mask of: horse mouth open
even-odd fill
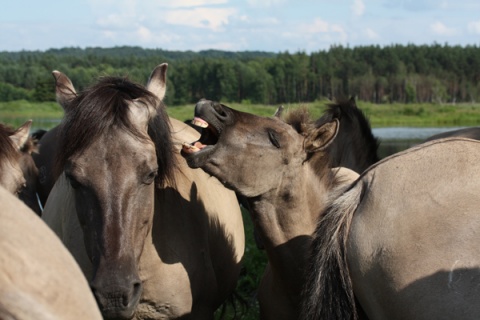
[[[214,148],[219,138],[219,130],[215,126],[210,124],[205,120],[199,117],[195,117],[192,121],[192,125],[202,128],[202,133],[200,139],[191,143],[183,142],[182,147],[182,154],[186,159],[190,167],[199,167],[214,150]]]

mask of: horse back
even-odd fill
[[[430,142],[397,154],[382,161],[365,173],[361,180],[364,185],[362,198],[353,217],[347,247],[348,264],[356,298],[371,319],[469,319],[478,318],[480,314],[480,293],[477,289],[480,284],[480,233],[479,198],[480,182],[480,142],[466,139],[453,138]]]
[[[86,280],[79,268],[70,254],[51,230],[37,216],[15,197],[0,187],[0,201],[1,205],[0,216],[1,223],[0,228],[0,319],[101,319],[100,312]]]

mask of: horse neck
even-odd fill
[[[249,199],[250,213],[264,245],[273,272],[282,278],[287,279],[301,275],[309,248],[311,240],[311,235],[315,229],[318,217],[327,203],[330,187],[315,175],[310,165],[305,164],[296,173],[285,176],[280,186],[271,192],[254,199]]]

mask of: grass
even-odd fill
[[[420,127],[449,126],[473,126],[480,125],[480,103],[444,104],[374,104],[360,101],[356,104],[365,112],[373,127],[401,126]],[[17,127],[30,118],[34,120],[33,126],[48,129],[52,127],[57,123],[50,124],[45,120],[59,120],[63,115],[63,109],[55,102],[47,102],[37,103],[22,100],[9,102],[0,102],[0,121]],[[245,104],[237,103],[224,103],[230,107],[241,111],[263,116],[272,116],[278,107],[278,105]],[[314,118],[320,117],[329,101],[323,100],[318,102],[283,104],[286,110],[294,109],[303,106],[308,108]],[[167,111],[170,116],[182,121],[193,118],[194,112],[194,104],[177,106],[168,106]]]

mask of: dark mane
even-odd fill
[[[59,138],[58,152],[56,156],[56,170],[57,176],[62,172],[65,164],[70,157],[85,150],[93,142],[105,133],[112,125],[128,131],[140,140],[146,139],[129,120],[128,111],[129,101],[140,98],[144,99],[148,104],[156,106],[161,102],[143,86],[130,82],[127,78],[113,77],[103,77],[96,84],[82,92],[68,104],[61,126]],[[170,123],[164,107],[162,104],[157,110],[157,115],[151,119],[148,130],[149,135],[156,146],[157,158],[159,166],[158,184],[162,184],[166,181],[172,179],[175,162],[173,155],[173,145],[170,132]]]
[[[0,161],[4,161],[6,159],[12,162],[14,161],[18,161],[20,154],[17,150],[10,137],[11,135],[15,133],[15,130],[8,126],[0,123]]]
[[[345,167],[357,172],[361,173],[371,165],[379,161],[378,153],[379,141],[373,135],[369,121],[361,109],[357,107],[354,99],[339,101],[328,104],[324,115],[316,121],[316,126],[320,126],[335,119],[339,119],[340,123],[339,133],[333,142],[328,148],[327,152],[331,155],[331,163],[332,167]]]

